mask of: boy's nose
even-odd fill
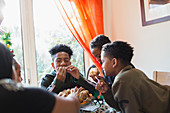
[[[62,66],[65,66],[65,62],[63,60],[61,63]]]

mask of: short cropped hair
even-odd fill
[[[4,44],[0,43],[0,79],[7,78],[12,78],[12,67],[13,57],[12,52],[11,54],[9,50]]]
[[[133,47],[129,46],[131,45],[126,42],[120,41],[114,41],[113,43],[107,44],[103,46],[102,51],[104,51],[104,53],[110,60],[114,58],[121,59],[121,61],[124,61],[121,63],[130,63],[133,56]]]
[[[97,35],[92,41],[91,39],[90,46],[91,50],[92,49],[97,47],[98,48],[101,50],[103,45],[107,43],[111,43],[111,42],[108,37],[102,34],[101,35]]]
[[[70,57],[74,54],[73,53],[72,49],[68,46],[64,44],[59,44],[55,45],[52,49],[51,48],[49,52],[51,55],[53,61],[55,57],[54,56],[59,52],[64,52],[68,53],[70,58],[72,58]]]

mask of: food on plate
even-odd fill
[[[81,104],[85,104],[91,101],[92,97],[93,97],[92,94],[89,93],[89,91],[83,88],[81,88],[83,89],[79,92],[78,97]],[[71,93],[71,90],[75,89],[74,88],[70,89],[64,90],[57,95],[61,96],[66,97]]]
[[[82,102],[88,98],[89,96],[89,91],[88,90],[84,90],[79,93],[79,98],[80,102]]]
[[[61,96],[66,97],[71,93],[71,89],[66,89],[68,90],[64,90],[57,95]]]
[[[89,74],[90,75],[97,74],[98,75],[100,73],[97,67],[93,68],[91,68]]]
[[[81,105],[86,104],[90,102],[91,102],[92,96],[93,98],[92,94],[89,93],[89,91],[84,89],[85,90],[82,90],[79,94],[79,100]]]

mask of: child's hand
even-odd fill
[[[96,90],[100,91],[102,93],[106,93],[108,91],[109,87],[108,83],[103,79],[105,78],[97,78],[96,76],[97,81],[98,81],[96,85]]]
[[[56,70],[56,78],[61,81],[64,82],[66,77],[66,68],[64,67],[58,67],[54,70]]]
[[[73,66],[74,65],[70,65],[66,67],[66,71],[71,74],[74,78],[79,79],[80,77],[80,73],[77,67]]]

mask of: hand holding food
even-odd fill
[[[56,70],[56,78],[61,81],[64,82],[66,77],[66,71],[65,67],[58,67],[54,70]]]
[[[70,65],[66,67],[67,72],[71,74],[74,78],[79,79],[80,77],[80,73],[77,67],[73,66],[74,65]]]
[[[102,93],[106,93],[107,92],[109,88],[109,84],[103,79],[100,78],[100,80],[99,78],[95,89],[101,92]]]

